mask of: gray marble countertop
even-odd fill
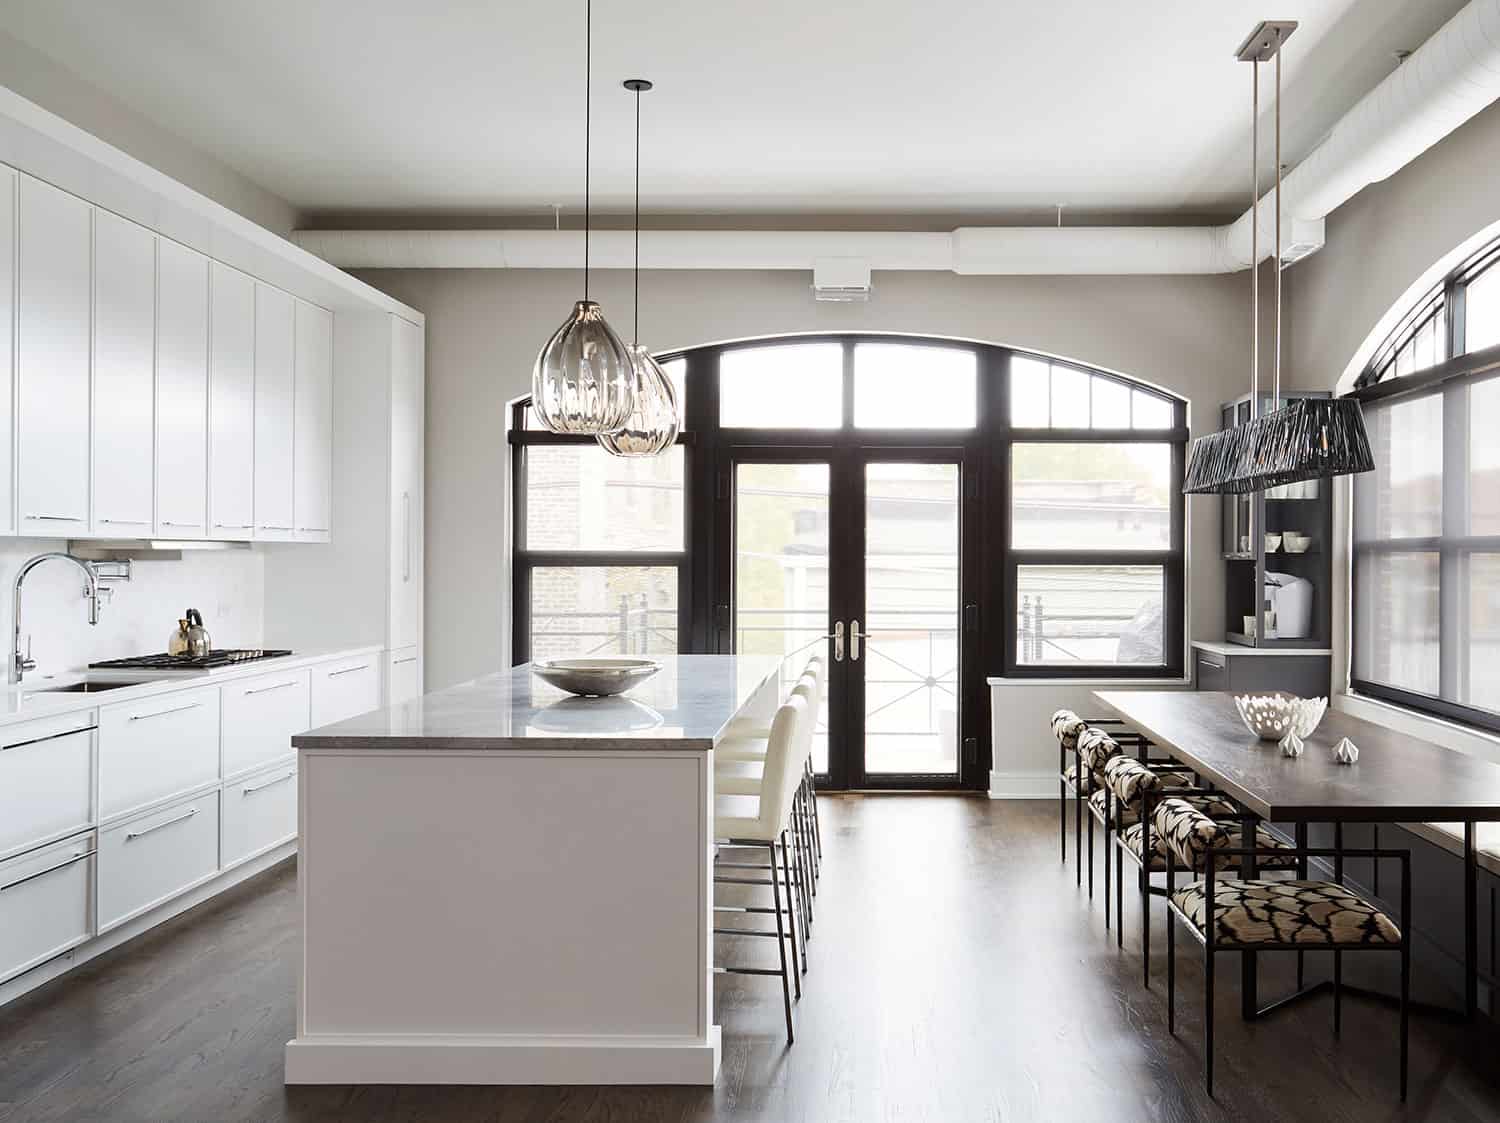
[[[687,655],[659,657],[663,670],[625,694],[610,698],[577,698],[536,678],[527,664],[292,737],[292,744],[300,750],[513,750],[600,749],[708,751],[717,743],[725,726],[778,671],[782,660],[774,656]]]

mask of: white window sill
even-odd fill
[[[1189,676],[1135,677],[1011,677],[991,676],[986,679],[987,685],[993,687],[1062,686],[1091,686],[1100,688],[1141,687],[1178,687],[1191,686],[1193,681]]]

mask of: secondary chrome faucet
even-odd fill
[[[70,562],[83,570],[86,580],[84,595],[89,603],[88,618],[90,625],[97,625],[101,606],[101,599],[111,591],[100,587],[101,574],[98,563],[83,560],[67,553],[53,551],[34,556],[20,566],[13,583],[13,649],[8,671],[8,683],[15,684],[21,682],[24,672],[35,668],[35,662],[29,655],[29,639],[26,653],[21,650],[22,618],[22,589],[24,580],[31,570],[44,562],[54,559]],[[110,579],[131,579],[127,562],[125,568],[109,575]]]

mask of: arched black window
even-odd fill
[[[1418,710],[1500,731],[1500,431],[1500,240],[1465,260],[1403,316],[1356,381],[1375,455],[1376,471],[1357,477],[1354,483],[1351,680],[1355,690]]]
[[[1184,662],[1184,509],[1180,488],[1186,434],[1186,403],[1150,385],[1105,370],[994,345],[893,334],[796,335],[706,346],[660,356],[683,393],[685,426],[678,447],[659,459],[615,460],[590,440],[539,432],[524,401],[514,406],[514,661],[586,653],[742,652],[790,656],[824,642],[863,661],[852,739],[866,746],[865,760],[847,765],[842,783],[873,787],[897,775],[907,787],[988,768],[985,678],[1181,676]],[[944,745],[943,751],[896,750],[901,737]],[[840,782],[838,760],[814,756]]]

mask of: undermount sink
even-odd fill
[[[81,681],[59,686],[42,688],[26,692],[31,694],[50,693],[96,693],[133,686],[142,685],[142,682],[132,681]]]

